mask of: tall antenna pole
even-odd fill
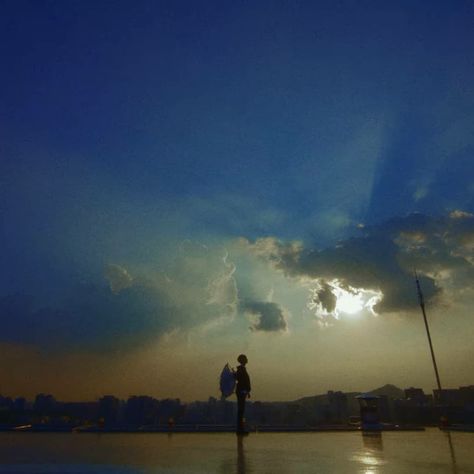
[[[442,394],[442,389],[436,361],[432,342],[426,315],[425,308],[424,300],[420,284],[416,270],[415,271],[415,277],[419,302],[422,312],[423,316],[429,344],[433,364],[437,382],[437,384],[439,391],[440,398]]]

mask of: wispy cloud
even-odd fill
[[[222,249],[211,249],[191,242],[185,242],[167,272],[157,272],[145,276],[117,264],[106,265],[105,274],[109,287],[103,282],[84,283],[73,288],[57,307],[38,306],[32,297],[21,295],[11,295],[0,300],[0,311],[3,316],[4,328],[0,337],[2,341],[32,344],[46,350],[63,350],[90,349],[105,351],[120,348],[132,348],[146,341],[158,339],[164,334],[174,331],[186,331],[220,318],[232,319],[236,312],[237,292],[233,276],[234,268],[228,261]]]

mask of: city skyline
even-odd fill
[[[239,353],[246,353],[255,400],[293,400],[331,388],[349,393],[384,384],[389,373],[393,385],[431,390],[436,384],[414,278],[414,269],[419,275],[443,388],[470,385],[474,364],[472,307],[474,303],[474,67],[472,60],[474,6],[468,2],[407,2],[301,1],[288,3],[129,1],[113,2],[2,2],[0,20],[0,40],[6,67],[0,78],[0,200],[1,204],[0,341],[0,391],[15,396],[49,392],[68,400],[97,399],[102,394],[148,393],[158,398],[204,399],[218,392],[218,376],[227,362],[236,367]]]
[[[0,400],[9,400],[13,403],[18,399],[22,400],[26,403],[33,404],[39,399],[42,404],[44,400],[60,403],[86,403],[97,402],[103,399],[115,399],[124,403],[127,399],[142,398],[140,397],[154,399],[159,401],[176,400],[186,404],[199,403],[205,403],[211,400],[230,402],[236,402],[234,394],[226,397],[215,394],[211,394],[204,399],[188,400],[184,400],[179,397],[173,398],[161,397],[157,397],[150,394],[140,393],[132,393],[124,397],[120,397],[116,394],[108,393],[104,393],[100,395],[95,399],[85,400],[62,400],[58,398],[52,393],[45,393],[41,392],[36,394],[30,398],[20,395],[13,397],[6,393],[0,393]],[[330,389],[326,389],[319,393],[307,394],[299,399],[293,400],[270,400],[269,403],[275,403],[296,402],[314,397],[323,397],[330,393],[357,394],[371,394],[388,397],[393,399],[404,398],[404,392],[423,392],[424,396],[432,397],[439,390],[435,388],[425,394],[424,389],[412,386],[403,388],[398,387],[390,383],[386,383],[380,387],[358,391],[347,392]],[[464,386],[443,388],[442,390],[446,392],[455,392],[461,390],[473,390],[474,385],[470,384]],[[261,400],[252,400],[252,402],[261,402]]]
[[[0,431],[53,432],[201,432],[226,432],[233,429],[238,404],[230,399],[210,397],[205,401],[183,402],[179,399],[158,399],[145,395],[134,395],[123,401],[110,394],[93,401],[74,402],[57,400],[51,394],[37,394],[33,402],[20,398],[14,400],[0,396]],[[453,427],[469,431],[473,419],[474,385],[427,394],[420,388],[411,387],[403,390],[388,384],[366,393],[331,391],[290,401],[248,401],[246,413],[246,423],[251,431],[272,431],[357,430],[365,412],[367,399],[374,401],[378,420],[383,421],[385,430],[424,429],[438,423],[442,413]]]

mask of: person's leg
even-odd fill
[[[244,429],[244,422],[245,406],[246,394],[242,394],[238,393],[237,396],[237,427],[237,431],[243,431]]]

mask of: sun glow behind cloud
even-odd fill
[[[316,316],[324,325],[329,324],[331,319],[339,319],[344,316],[359,316],[365,313],[368,313],[374,316],[378,315],[375,310],[375,306],[383,299],[383,293],[379,290],[360,288],[356,288],[343,283],[338,279],[334,279],[329,281],[324,281],[318,280],[314,283],[314,287],[310,289],[310,299],[308,303],[308,308],[314,312]]]
[[[334,287],[334,293],[336,297],[336,306],[335,311],[339,313],[345,313],[350,315],[359,313],[363,309],[362,292],[353,293],[345,290],[339,287]]]

